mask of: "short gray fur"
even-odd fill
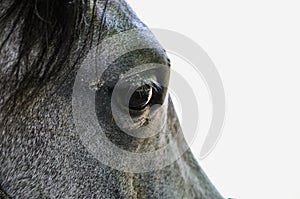
[[[222,198],[218,192],[211,183],[193,156],[190,150],[184,153],[182,157],[172,164],[160,170],[146,173],[137,174],[118,171],[103,165],[88,152],[81,142],[76,132],[72,114],[72,88],[77,69],[80,65],[80,59],[76,65],[71,64],[76,54],[76,45],[81,45],[85,39],[84,35],[88,31],[83,31],[74,44],[70,57],[71,61],[67,63],[39,85],[39,89],[35,89],[36,84],[29,84],[25,89],[14,83],[26,78],[27,67],[20,62],[18,78],[10,76],[11,68],[18,55],[18,48],[20,41],[21,27],[17,23],[15,29],[4,43],[7,34],[1,33],[0,44],[4,44],[0,50],[0,84],[1,88],[0,109],[0,184],[4,192],[13,198],[139,198],[192,198],[215,199]],[[76,1],[63,1],[71,4],[76,2],[87,9],[85,25],[90,26],[95,26],[94,35],[87,40],[97,40],[99,34],[110,35],[134,28],[141,28],[146,27],[136,16],[124,0],[108,1],[102,32],[97,31],[106,2],[99,0],[97,10],[94,14],[99,20],[89,24],[94,3],[87,1],[83,4]],[[154,49],[152,53],[141,51],[137,52],[139,57],[144,56],[146,60],[154,60],[169,65],[168,60],[164,52],[160,49]],[[168,124],[171,131],[180,128],[171,100],[168,110]],[[144,146],[152,147],[150,142],[128,142],[128,149],[133,151],[135,147]],[[2,15],[11,5],[10,0],[0,2],[0,14]],[[6,32],[10,31],[10,26],[1,22],[1,31]],[[27,63],[31,65],[31,56],[35,55],[34,46]],[[42,13],[31,13],[44,21]],[[127,66],[126,57],[119,67]],[[13,92],[21,88],[26,92]],[[14,99],[13,95],[20,95]],[[32,74],[32,78],[38,77]],[[166,139],[162,135],[160,139]],[[92,46],[97,44],[93,41]],[[27,1],[33,3],[38,1]],[[42,68],[41,73],[46,69]],[[33,96],[29,94],[35,92]],[[124,140],[119,143],[124,144]]]

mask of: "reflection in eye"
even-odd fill
[[[130,114],[139,114],[148,107],[152,104],[162,104],[164,99],[164,94],[165,92],[160,84],[154,80],[148,80],[128,81],[124,81],[113,88],[111,92],[113,92],[112,100],[113,100],[115,105],[117,105],[120,109],[120,111],[124,111],[126,112],[129,108]]]
[[[150,102],[152,97],[153,92],[152,94],[153,89],[152,86],[146,84],[136,89],[132,95],[129,102],[129,108],[135,110],[140,110],[144,109]]]

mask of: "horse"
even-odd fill
[[[74,107],[74,86],[81,67],[88,57],[94,58],[109,46],[93,51],[95,47],[102,43],[105,39],[134,29],[137,36],[130,39],[129,44],[139,38],[149,48],[138,48],[117,58],[104,69],[99,81],[94,84],[95,88],[94,108],[97,120],[108,140],[122,150],[134,153],[151,152],[162,148],[177,136],[180,140],[170,148],[170,154],[176,154],[182,146],[186,146],[175,111],[167,90],[170,62],[163,47],[154,44],[151,32],[143,22],[141,22],[125,0],[1,0],[0,6],[0,76],[0,198],[195,198],[214,199],[223,198],[208,178],[189,149],[169,164],[142,172],[131,170],[141,162],[133,161],[124,168],[115,168],[100,161],[89,149],[78,133],[74,116],[74,109],[80,107],[79,113],[83,114],[85,105]],[[158,104],[166,108],[156,108],[157,117],[165,115],[164,119],[154,120],[154,122],[165,121],[167,133],[159,133],[149,137],[135,137],[124,132],[113,116],[111,102],[113,91],[123,74],[138,66],[142,66],[145,73],[135,75],[140,83],[132,89],[133,82],[124,80],[120,87],[120,91],[132,91],[126,105],[135,126],[141,127],[149,123],[147,118],[151,105]],[[166,70],[153,71],[149,76],[148,63],[156,63]],[[117,94],[116,101],[117,109],[126,94]],[[157,157],[147,163],[155,162],[173,157]],[[121,118],[121,124],[126,126],[127,122]],[[160,86],[158,79],[166,83]],[[92,127],[88,120],[85,126]],[[108,151],[99,150],[100,155]],[[92,50],[95,56],[89,56]],[[95,142],[95,147],[101,147]]]

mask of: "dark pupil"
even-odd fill
[[[145,108],[147,106],[151,99],[152,93],[152,87],[148,85],[143,85],[135,90],[135,91],[132,95],[129,102],[129,108],[132,109],[137,109],[137,110]]]

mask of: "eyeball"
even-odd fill
[[[145,108],[151,101],[153,93],[153,89],[151,85],[145,84],[145,85],[138,87],[133,93],[130,98],[129,103],[129,109],[136,110],[141,110]]]

